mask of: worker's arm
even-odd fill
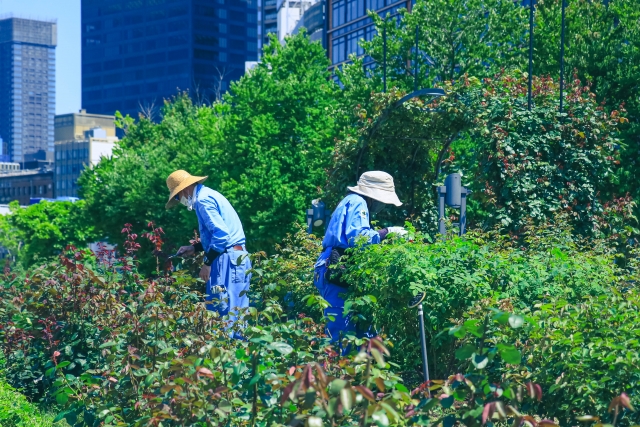
[[[207,261],[204,263],[209,264],[229,247],[229,232],[220,214],[216,200],[210,196],[197,201],[199,202],[196,205],[204,226],[211,234],[211,240],[207,248],[203,248]]]
[[[363,200],[359,203],[355,203],[349,207],[345,220],[345,228],[347,240],[350,247],[354,246],[358,236],[366,236],[368,244],[378,244],[381,240],[381,236],[379,232],[370,228],[369,217],[369,212],[365,201]]]

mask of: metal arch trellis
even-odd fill
[[[415,33],[415,47],[414,70],[414,91],[389,105],[375,121],[367,133],[367,139],[371,139],[388,119],[393,112],[410,100],[418,97],[429,96],[431,99],[447,95],[443,89],[435,88],[428,88],[418,89],[418,81],[419,63],[418,59],[419,53],[419,31],[420,27],[416,24]],[[389,16],[387,15],[383,20],[383,32],[382,36],[383,40],[383,92],[387,92],[387,24]],[[363,140],[355,170],[355,178],[357,182],[359,177],[361,160],[366,148],[366,140]]]
[[[408,94],[396,101],[386,108],[383,111],[373,124],[367,134],[367,139],[371,139],[389,118],[391,114],[409,100],[424,96],[430,96],[431,99],[447,95],[443,89],[433,88],[424,88]],[[361,160],[366,148],[366,140],[364,140],[359,154],[357,164],[355,169],[356,175],[356,182],[358,179]]]

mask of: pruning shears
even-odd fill
[[[174,258],[182,258],[182,254],[180,254],[176,253],[176,254],[171,255],[166,259],[169,260],[170,260]]]

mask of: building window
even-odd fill
[[[346,46],[346,41],[343,37],[333,39],[332,44],[332,62],[335,64],[342,62],[346,60],[345,50]]]
[[[375,11],[385,6],[386,6],[387,1],[383,0],[366,0],[366,6],[367,10],[371,10]]]
[[[335,28],[345,23],[346,0],[338,0],[333,3],[332,12],[332,27]]]
[[[361,17],[364,16],[365,11],[364,0],[347,0],[347,16],[346,21],[349,22]]]

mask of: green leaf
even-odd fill
[[[510,364],[517,365],[521,363],[521,355],[520,351],[516,349],[514,345],[504,344],[501,343],[497,345],[499,355],[506,363]]]
[[[62,392],[56,395],[56,401],[58,404],[63,405],[67,403],[69,399],[69,397],[66,393]]]
[[[280,353],[284,356],[285,356],[293,352],[293,347],[290,345],[284,342],[279,341],[281,342],[276,341],[268,345],[269,349],[278,351]]]
[[[112,347],[118,344],[114,341],[110,341],[100,345],[99,349],[100,348],[101,349],[109,347]]]
[[[465,345],[461,347],[456,350],[455,355],[458,360],[466,360],[470,358],[475,352],[477,350],[475,345],[469,344],[465,344]]]

